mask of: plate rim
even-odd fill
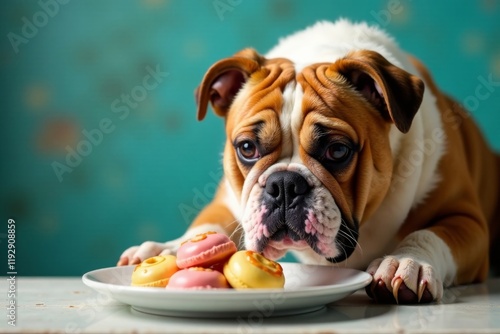
[[[304,286],[297,289],[250,289],[246,290],[224,289],[162,289],[151,287],[137,287],[126,285],[109,283],[98,280],[93,275],[107,271],[122,270],[130,270],[134,265],[119,267],[109,267],[93,270],[86,273],[82,276],[82,280],[85,285],[97,291],[104,291],[125,293],[129,295],[142,295],[158,297],[163,296],[181,297],[192,299],[209,296],[220,300],[233,299],[239,297],[245,298],[250,297],[259,298],[259,296],[269,296],[269,293],[285,293],[288,297],[299,298],[303,295],[310,296],[327,293],[332,294],[344,293],[346,290],[354,292],[370,284],[372,280],[372,276],[367,272],[352,268],[348,268],[320,265],[314,265],[291,262],[280,262],[281,265],[286,267],[290,266],[325,267],[337,271],[348,272],[356,278],[356,281],[351,283],[347,282],[315,286]]]
[[[195,289],[191,290],[144,287],[135,287],[130,285],[109,283],[100,280],[95,276],[99,274],[112,275],[131,275],[134,265],[119,267],[110,267],[93,270],[86,273],[82,276],[82,280],[85,285],[100,293],[109,293],[111,298],[140,312],[164,316],[168,316],[192,318],[233,318],[237,316],[252,314],[252,312],[259,312],[257,305],[270,300],[272,301],[274,310],[271,317],[306,313],[313,309],[318,309],[348,296],[372,282],[372,277],[369,273],[355,269],[323,265],[313,265],[291,262],[279,262],[287,270],[304,270],[296,267],[308,267],[312,270],[320,266],[324,270],[341,271],[340,280],[348,279],[338,284],[310,285],[281,289],[250,289],[246,290],[226,289]],[[123,276],[118,277],[119,283]],[[285,299],[288,303],[282,303]],[[210,299],[210,303],[205,302]]]

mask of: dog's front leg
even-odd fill
[[[461,215],[459,216],[450,216],[443,219],[430,228],[416,231],[407,235],[392,254],[380,259],[376,259],[369,265],[367,270],[374,278],[372,284],[365,289],[371,297],[380,302],[418,303],[440,300],[443,294],[443,288],[455,284],[460,284],[483,280],[487,274],[488,253],[487,230],[480,216],[475,219]]]
[[[198,234],[211,231],[228,235],[238,246],[240,237],[240,233],[238,228],[239,224],[226,204],[226,193],[224,183],[221,183],[213,201],[204,208],[193,222],[184,235],[179,238],[166,242],[147,241],[139,245],[130,247],[121,254],[117,266],[137,264],[150,257],[158,255],[176,254],[178,248],[182,242],[191,238]]]

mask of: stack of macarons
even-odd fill
[[[229,288],[229,284],[220,269],[223,265],[237,250],[236,244],[225,235],[213,232],[199,234],[182,243],[177,252],[177,265],[181,270],[173,274],[168,285],[169,288]]]
[[[201,233],[182,243],[177,252],[177,256],[170,255],[153,257],[145,260],[135,268],[132,277],[132,286],[164,287],[182,289],[216,289],[233,288],[237,289],[258,288],[282,288],[284,284],[284,277],[282,268],[277,262],[267,259],[258,253],[246,250],[238,251],[236,245],[226,235],[213,232]]]

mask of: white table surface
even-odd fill
[[[80,277],[62,278],[38,277],[17,277],[16,288],[17,292],[16,327],[10,326],[7,322],[7,309],[3,308],[5,313],[0,319],[0,333],[28,332],[61,333],[253,333],[428,333],[500,333],[500,278],[490,280],[484,284],[471,285],[446,289],[442,303],[420,306],[376,305],[361,290],[344,299],[329,305],[322,310],[312,313],[287,317],[266,318],[212,319],[194,319],[147,315],[132,310],[130,306],[115,301],[108,296],[98,293],[83,284]],[[2,301],[5,306],[7,301],[8,282],[5,276],[0,283],[0,291],[6,292]]]

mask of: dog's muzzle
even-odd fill
[[[346,226],[345,222],[341,222],[335,235],[326,232],[327,227],[322,231],[315,230],[320,224],[311,222],[313,214],[322,200],[316,196],[313,186],[309,184],[305,177],[294,171],[277,171],[268,176],[261,196],[261,203],[266,209],[261,221],[267,232],[257,242],[257,251],[263,251],[267,246],[294,249],[302,249],[309,247],[319,254],[325,255],[328,261],[339,262],[350,256],[354,248],[357,238],[357,228],[353,230]],[[333,253],[330,247],[337,248],[338,245],[343,251],[341,255],[332,257],[327,255]],[[325,205],[319,210],[330,210]],[[324,249],[329,244],[328,250]]]

